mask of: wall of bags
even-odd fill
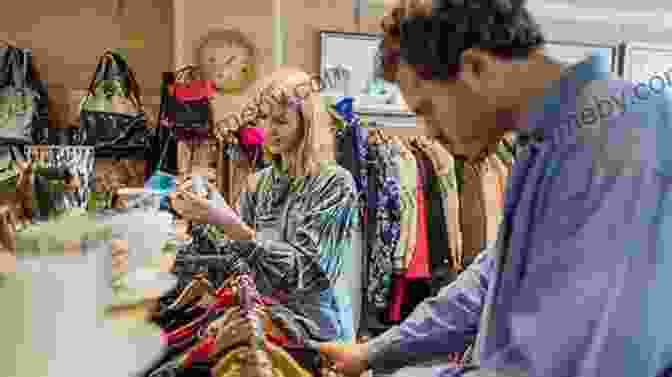
[[[81,0],[64,0],[56,2],[13,2],[0,13],[0,39],[10,39],[19,47],[32,49],[36,66],[41,78],[47,82],[50,100],[50,119],[55,126],[63,126],[67,123],[72,91],[86,88],[94,72],[98,57],[108,48],[125,48],[145,94],[157,95],[162,71],[171,69],[173,65],[173,9],[171,0],[144,0],[119,2],[124,9],[116,9],[116,1],[100,0],[93,1]]]

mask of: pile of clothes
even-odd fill
[[[272,298],[262,296],[256,289],[253,276],[245,261],[233,259],[230,254],[218,254],[218,245],[208,238],[208,226],[193,224],[191,229],[192,239],[178,244],[175,265],[172,272],[178,277],[177,287],[161,298],[151,320],[163,330],[164,348],[161,356],[137,376],[142,377],[157,377],[202,376],[206,377],[263,376],[309,377],[325,375],[325,364],[318,351],[318,343],[327,339],[320,339],[318,326],[311,320],[296,314]]]

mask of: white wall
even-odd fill
[[[539,0],[530,0],[528,7],[538,20],[550,40],[561,40],[606,43],[616,43],[624,41],[653,43],[658,44],[672,44],[672,3],[668,0],[643,0],[627,2],[623,0],[581,0],[580,6],[575,5],[579,0],[569,0],[565,2],[554,2]]]

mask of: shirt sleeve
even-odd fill
[[[353,178],[348,172],[329,176],[307,192],[310,210],[302,214],[294,236],[287,242],[271,240],[230,241],[224,247],[229,249],[249,266],[255,272],[258,288],[282,289],[291,294],[295,295],[331,286],[340,275],[345,250],[349,248],[351,240],[351,229],[355,222],[356,208],[356,199]],[[259,192],[244,192],[241,198],[240,215],[244,222],[251,226],[254,225],[255,206]]]
[[[482,252],[470,266],[458,276],[457,280],[442,289],[436,296],[423,301],[401,325],[394,327],[369,342],[368,364],[371,369],[388,370],[433,360],[438,356],[443,356],[450,352],[460,352],[465,350],[467,340],[476,335],[479,321],[489,282],[495,266],[494,247]]]

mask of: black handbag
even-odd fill
[[[128,113],[82,110],[80,114],[80,127],[73,132],[72,144],[79,145],[94,146],[96,158],[117,159],[146,159],[153,135],[153,130],[147,128],[147,119],[142,107],[139,88],[133,72],[123,59],[118,55],[112,52],[107,52],[100,60],[90,84],[85,102],[94,95],[100,81],[121,82],[127,99],[133,104],[137,111],[136,113]]]
[[[202,87],[194,88],[188,96],[182,96],[178,94],[178,86],[183,88],[188,87],[193,83],[208,84],[205,80],[200,79],[200,69],[196,66],[188,66],[181,69],[176,72],[174,81],[175,93],[166,97],[166,115],[168,120],[174,122],[174,127],[178,129],[197,129],[208,130],[211,116],[210,107],[210,102],[206,86]]]
[[[48,124],[48,100],[46,86],[39,79],[32,63],[32,53],[30,49],[23,49],[9,46],[0,50],[0,98],[0,103],[8,101],[13,103],[11,112],[7,112],[8,108],[0,111],[0,116],[10,116],[4,121],[0,120],[0,123],[12,124],[14,127],[0,127],[0,141],[4,143],[11,143],[23,145],[46,143]],[[16,102],[19,98],[23,99],[20,106]]]
[[[148,159],[150,167],[147,171],[146,180],[158,171],[167,174],[174,175],[178,175],[177,148],[177,142],[174,125],[168,118],[169,96],[167,87],[173,83],[176,75],[172,72],[164,72],[162,80],[161,100],[158,118],[158,124],[151,139],[151,145],[149,149],[150,156]]]

